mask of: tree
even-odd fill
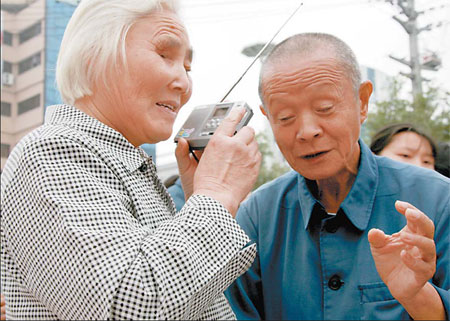
[[[405,122],[413,124],[426,132],[437,141],[450,141],[450,134],[449,130],[450,120],[450,94],[447,92],[442,94],[445,96],[441,98],[442,92],[436,88],[429,87],[424,95],[417,95],[415,100],[412,102],[406,99],[400,97],[399,93],[402,91],[403,83],[398,79],[395,78],[391,86],[388,100],[375,103],[376,107],[374,111],[370,111],[363,130],[363,139],[368,143],[375,132],[389,124],[401,122]]]
[[[268,182],[276,178],[289,171],[290,167],[284,162],[277,161],[274,152],[274,142],[270,138],[267,133],[261,132],[256,135],[256,139],[258,143],[259,149],[262,155],[262,159],[260,171],[259,175],[255,184],[254,190],[255,189],[267,182]]]

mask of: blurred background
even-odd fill
[[[374,85],[374,93],[370,102],[370,115],[362,130],[362,138],[367,142],[373,132],[391,122],[408,121],[421,127],[438,141],[449,142],[450,94],[450,4],[447,0],[201,0],[181,0],[181,15],[187,27],[194,50],[194,58],[191,75],[194,83],[193,97],[180,112],[174,126],[174,136],[195,106],[216,103],[221,99],[249,65],[259,50],[275,33],[302,1],[303,6],[274,40],[274,45],[291,35],[302,32],[323,32],[332,34],[344,40],[354,51],[361,66],[363,80],[371,80]],[[65,27],[79,1],[75,0],[1,0],[1,169],[15,144],[27,133],[42,124],[46,106],[62,103],[53,80],[58,50]],[[273,140],[269,124],[260,112],[257,90],[260,60],[252,68],[226,100],[245,100],[254,110],[255,115],[249,125],[255,128],[264,158],[259,183],[277,176],[288,169]],[[142,147],[154,157],[160,176],[163,180],[177,173],[172,136],[168,141]]]

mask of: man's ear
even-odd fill
[[[263,105],[262,104],[258,107],[260,107],[260,110],[265,117],[268,117],[266,110],[265,110]]]
[[[360,85],[359,90],[360,111],[361,120],[361,124],[367,119],[368,113],[368,106],[369,100],[373,90],[373,86],[371,82],[369,81],[365,81]]]

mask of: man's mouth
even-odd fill
[[[322,151],[324,152],[313,153],[315,154],[310,154],[302,156],[303,159],[313,159],[322,155],[328,152],[326,151]]]
[[[156,103],[156,105],[167,108],[168,109],[174,112],[176,111],[176,107],[173,106],[165,103]]]

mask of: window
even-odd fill
[[[21,74],[41,64],[41,53],[39,52],[19,62],[19,74]]]
[[[3,158],[7,158],[9,156],[10,150],[10,145],[8,144],[3,144],[2,142],[1,147],[1,157]]]
[[[12,33],[11,33],[7,31],[3,31],[3,44],[7,45],[12,46],[12,39],[13,37]]]
[[[11,116],[11,103],[6,102],[2,101],[1,102],[1,115],[6,116]]]
[[[21,32],[19,34],[19,42],[20,44],[36,36],[41,33],[41,22],[39,22],[27,28]]]
[[[40,94],[39,94],[18,103],[18,113],[19,115],[24,113],[28,111],[36,108],[40,106]]]
[[[3,61],[3,72],[12,73],[12,63],[5,61]]]

